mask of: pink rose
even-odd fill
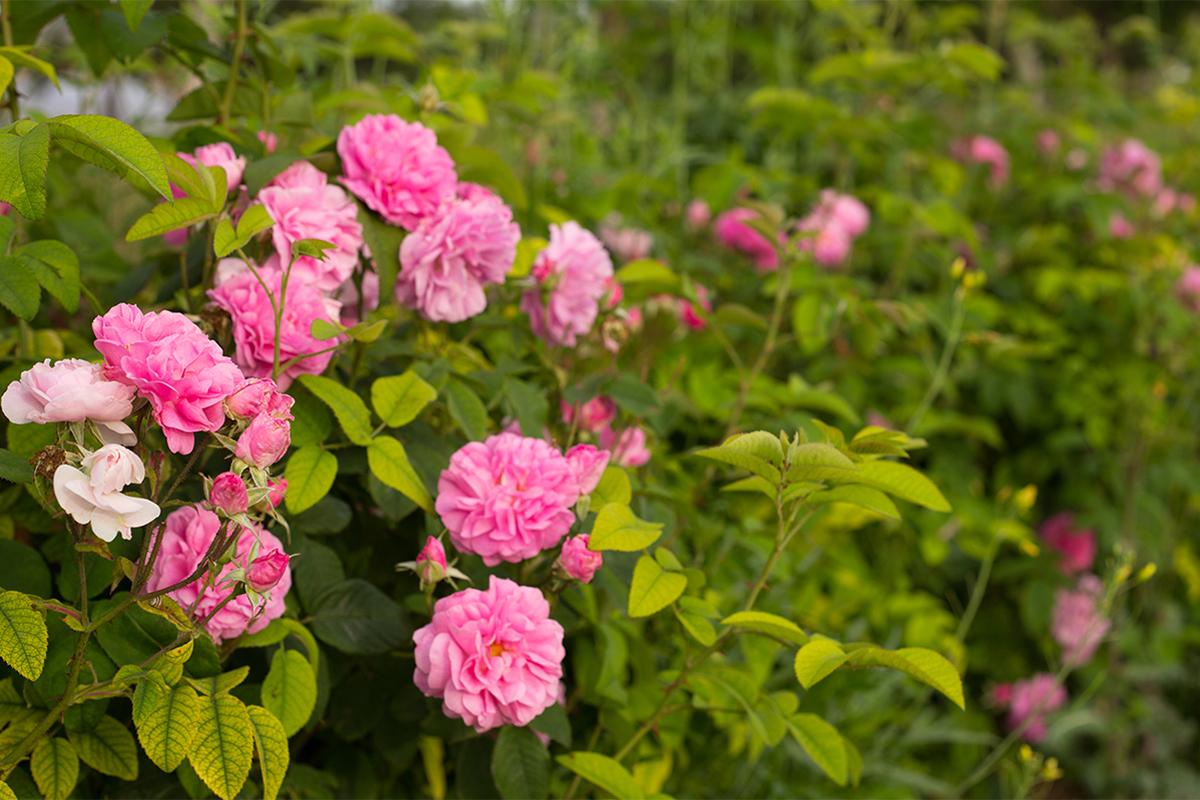
[[[617,412],[616,403],[609,397],[597,396],[579,406],[579,416],[578,427],[584,431],[596,433],[608,425],[615,419]],[[575,407],[561,400],[560,406],[564,423],[568,425],[572,424],[575,418]]]
[[[1176,287],[1177,296],[1192,310],[1200,313],[1200,267],[1194,266],[1186,267]]]
[[[267,551],[253,560],[246,569],[246,582],[253,591],[260,593],[265,593],[276,587],[285,575],[289,573],[289,566],[290,556],[275,548]]]
[[[1030,742],[1037,743],[1044,740],[1047,732],[1046,715],[1062,707],[1067,701],[1067,693],[1064,687],[1055,685],[1055,677],[1047,673],[1038,673],[1029,679],[1017,682],[1012,685],[1010,706],[1007,722],[1008,730],[1013,731],[1032,716],[1031,722],[1023,733],[1023,738]]]
[[[454,196],[457,180],[454,163],[446,150],[438,145],[435,133],[418,122],[409,123],[393,115],[368,115],[355,125],[343,128],[338,137],[337,149],[343,165],[343,184],[387,221],[411,231],[416,229],[421,219],[437,210],[440,205]]]
[[[503,561],[518,562],[556,546],[575,521],[572,509],[579,497],[578,479],[568,460],[546,440],[501,433],[481,442],[468,443],[453,455],[447,468],[439,478],[436,510],[449,531],[451,542],[460,551],[480,555],[487,566],[495,566]]]
[[[235,456],[243,461],[260,469],[264,469],[279,461],[290,446],[290,419],[280,418],[268,413],[258,414],[237,440]]]
[[[277,417],[291,419],[290,408],[294,402],[294,398],[280,392],[274,381],[268,378],[247,378],[226,399],[225,404],[226,410],[231,417],[243,420],[252,419],[262,413],[270,413]]]
[[[1120,212],[1113,212],[1110,216],[1108,227],[1109,236],[1115,239],[1130,239],[1136,234],[1136,230],[1132,223]]]
[[[635,228],[620,227],[619,215],[614,219],[603,224],[600,229],[600,238],[612,253],[616,255],[620,262],[625,263],[642,259],[648,256],[653,245],[653,235],[647,231]]]
[[[184,153],[178,153],[179,157],[188,162],[194,164],[198,162],[210,167],[220,167],[225,171],[227,186],[227,192],[233,193],[241,183],[246,165],[246,157],[239,157],[228,143],[221,142],[198,147],[194,152],[194,156]]]
[[[430,536],[416,559],[417,570],[422,586],[426,586],[438,583],[446,576],[447,562],[444,548],[441,542],[434,537]]]
[[[602,451],[591,445],[581,444],[575,446],[568,450],[565,456],[578,482],[580,495],[589,495],[594,491],[602,477],[609,462],[611,455],[608,451]]]
[[[1154,215],[1161,218],[1166,216],[1177,207],[1179,199],[1179,195],[1174,189],[1168,188],[1164,188],[1159,193],[1155,199],[1152,208]]]
[[[265,512],[273,508],[277,508],[283,501],[286,494],[288,484],[286,479],[281,478],[277,479],[268,479],[268,492],[265,498],[255,506],[255,510]]]
[[[995,684],[988,694],[988,701],[994,706],[998,708],[1006,708],[1012,703],[1013,687],[1012,683],[1002,683]]]
[[[90,476],[68,464],[62,464],[55,470],[53,484],[56,499],[65,512],[81,525],[90,525],[96,536],[107,542],[113,541],[119,533],[125,539],[131,539],[131,528],[147,525],[159,516],[161,509],[153,502],[147,499],[125,495],[118,491],[98,492]]]
[[[626,428],[618,438],[616,434],[610,427],[606,427],[599,435],[599,443],[602,448],[613,451],[612,462],[617,466],[634,468],[649,463],[652,453],[646,446],[647,438],[645,431],[638,427]]]
[[[442,698],[445,715],[462,720],[479,733],[506,724],[525,726],[556,702],[562,675],[562,661],[565,655],[562,625],[549,618],[550,606],[539,590],[492,575],[487,590],[466,589],[437,601],[431,623],[415,631],[415,684],[427,696]]]
[[[118,444],[108,444],[82,458],[80,467],[90,473],[89,483],[97,494],[110,494],[119,492],[130,483],[141,483],[145,478],[145,467],[142,461],[130,450]]]
[[[1064,660],[1073,667],[1077,667],[1091,660],[1104,637],[1108,634],[1112,624],[1097,607],[1098,602],[1104,598],[1104,585],[1095,575],[1080,576],[1076,590],[1057,589],[1052,615],[1051,631],[1054,639],[1064,649]]]
[[[118,422],[132,414],[132,402],[136,394],[136,387],[106,379],[103,366],[78,359],[63,359],[52,365],[48,359],[21,373],[20,379],[11,383],[0,399],[0,408],[12,424],[74,422],[90,419],[95,421]]]
[[[736,250],[752,257],[759,272],[775,271],[778,267],[778,253],[770,241],[760,232],[745,222],[760,216],[756,211],[746,208],[736,208],[724,212],[716,218],[713,228],[717,240],[727,248]]]
[[[1001,144],[992,138],[980,135],[974,135],[955,143],[951,148],[952,155],[959,160],[968,163],[987,165],[990,169],[990,177],[989,184],[993,190],[998,189],[1006,183],[1009,176],[1009,154]]]
[[[221,527],[221,522],[215,513],[196,506],[185,506],[174,511],[167,517],[159,556],[145,591],[154,592],[175,584],[194,573]],[[214,585],[208,586],[206,574],[168,595],[186,610],[195,602],[194,619],[203,619],[235,590],[235,583],[221,580],[235,568],[248,569],[250,553],[257,541],[263,550],[282,550],[283,545],[273,534],[255,525],[240,528],[236,544],[229,549],[232,558],[220,571]],[[285,612],[285,597],[292,583],[290,568],[285,569],[269,599],[257,606],[244,594],[228,602],[204,625],[216,644],[243,634],[258,632]]]
[[[687,224],[691,229],[696,230],[700,229],[707,225],[711,219],[711,209],[706,201],[700,198],[696,198],[689,202],[685,209],[685,219]]]
[[[806,231],[816,231],[815,235],[801,239],[797,247],[802,251],[812,253],[815,263],[825,267],[831,267],[842,263],[849,255],[852,245],[852,237],[839,225],[832,222],[821,223],[821,219],[811,216],[798,221],[797,230]]]
[[[225,472],[214,479],[208,498],[211,505],[225,516],[231,516],[244,513],[248,510],[248,495],[246,483],[238,474],[231,472]]]
[[[697,311],[694,305],[689,301],[681,299],[678,302],[678,313],[680,318],[689,329],[694,330],[704,329],[708,323]],[[695,291],[698,298],[700,307],[710,315],[713,310],[713,306],[708,288],[700,284],[694,284]]]
[[[1062,555],[1059,564],[1059,570],[1068,576],[1090,569],[1097,551],[1095,533],[1089,529],[1076,530],[1074,526],[1074,515],[1070,512],[1062,512],[1043,522],[1039,533],[1048,546]]]
[[[1081,148],[1074,148],[1067,153],[1064,160],[1067,167],[1073,171],[1078,171],[1083,169],[1088,163],[1088,153]]]
[[[606,292],[606,281],[614,275],[612,261],[597,238],[573,220],[560,225],[550,224],[550,242],[536,256],[531,272],[542,290],[526,292],[521,301],[521,310],[528,314],[534,333],[555,345],[574,347],[578,336],[584,336],[590,331],[599,313],[599,304]]]
[[[208,295],[216,305],[230,313],[236,347],[235,358],[248,377],[269,377],[273,372],[275,313],[268,295],[254,275],[247,271],[210,290]],[[319,293],[316,288],[302,280],[289,280],[283,306],[282,325],[279,347],[279,361],[281,365],[296,357],[328,349],[335,342],[315,339],[310,332],[312,322],[318,318],[336,322],[340,305]],[[299,374],[321,374],[330,361],[332,353],[326,352],[302,359],[282,372],[276,379],[280,389],[286,389]],[[269,262],[260,273],[275,297],[279,298],[282,276]]]
[[[289,262],[293,243],[302,239],[319,239],[336,245],[335,249],[325,251],[325,260],[304,256],[297,258],[288,281],[304,282],[323,292],[334,292],[349,278],[359,261],[359,251],[363,244],[362,226],[357,220],[358,206],[342,188],[328,183],[327,175],[306,161],[298,161],[281,173],[258,193],[257,200],[269,213],[274,223],[271,229],[272,242],[284,265]]]
[[[1045,155],[1051,155],[1057,152],[1061,145],[1061,140],[1059,134],[1052,129],[1047,128],[1038,132],[1037,137],[1037,148]]]
[[[595,573],[603,564],[603,553],[588,550],[590,536],[585,534],[566,539],[557,563],[569,578],[585,583],[590,583]]]
[[[265,151],[269,154],[274,153],[277,147],[278,141],[277,135],[273,133],[265,131],[259,131],[256,135],[260,142],[264,144]]]
[[[870,212],[864,203],[852,195],[839,193],[832,189],[824,189],[820,194],[818,210],[827,218],[828,222],[835,224],[847,233],[850,237],[855,238],[862,235],[869,226]]]
[[[104,357],[105,374],[109,379],[133,386],[151,403],[155,419],[163,429],[170,449],[175,453],[189,454],[194,446],[194,432],[219,430],[225,421],[223,400],[243,379],[241,371],[199,328],[184,315],[170,311],[143,313],[135,306],[121,303],[92,321],[96,347]]]
[[[399,251],[401,270],[395,285],[396,298],[402,305],[418,310],[427,320],[459,322],[479,314],[487,307],[485,285],[503,283],[515,260],[517,245],[521,237],[519,225],[512,221],[512,211],[499,198],[480,187],[468,191],[468,198],[454,199],[422,219],[414,231],[404,238]]]
[[[1132,199],[1139,197],[1148,198],[1158,194],[1163,186],[1161,158],[1141,141],[1130,138],[1118,145],[1106,148],[1101,156],[1097,186],[1104,191],[1119,191]]]
[[[1181,213],[1190,215],[1195,209],[1197,205],[1196,198],[1192,193],[1180,193],[1178,200],[1178,207]]]

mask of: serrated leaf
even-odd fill
[[[271,712],[261,706],[249,705],[247,710],[254,735],[255,748],[258,754],[263,780],[263,800],[276,800],[288,769],[290,758],[287,736],[281,723]]]
[[[965,709],[961,677],[951,663],[942,655],[934,651],[922,648],[904,648],[892,652],[874,646],[854,650],[848,654],[850,663],[859,666],[881,666],[899,670],[936,689],[960,707]]]
[[[799,649],[794,662],[794,667],[797,678],[804,688],[808,689],[848,661],[850,657],[839,644],[831,640],[822,638],[814,638]]]
[[[588,549],[594,551],[612,550],[630,552],[644,549],[659,538],[663,525],[642,520],[634,515],[631,509],[626,504],[610,503],[600,509],[590,535]]]
[[[71,744],[64,738],[43,739],[33,750],[30,766],[33,777],[39,790],[47,800],[65,800],[72,792],[77,782],[79,769],[79,758]]]
[[[519,800],[523,798],[545,799],[549,794],[550,776],[550,757],[547,749],[532,731],[526,728],[507,725],[501,729],[494,748],[490,768],[495,785],[504,800]]]
[[[0,781],[0,800],[18,800],[15,793],[8,784],[3,781]]]
[[[153,3],[153,0],[120,0],[120,5],[130,31],[136,33],[143,19]]]
[[[850,458],[833,446],[822,442],[811,442],[791,446],[788,455],[789,468],[786,474],[787,480],[791,483],[821,481],[847,482],[859,474],[860,465],[855,464]]]
[[[723,625],[734,626],[768,634],[803,646],[809,642],[809,638],[801,628],[789,620],[770,613],[755,611],[737,612],[721,621]]]
[[[370,413],[364,401],[354,392],[332,379],[313,375],[301,375],[298,380],[314,395],[320,399],[333,411],[349,440],[356,444],[365,445],[371,440]]]
[[[585,751],[578,751],[556,757],[558,763],[609,793],[619,800],[644,800],[645,796],[641,788],[626,768],[613,758],[597,753]]]
[[[222,219],[218,223],[214,232],[213,241],[214,254],[219,258],[224,258],[246,242],[240,241],[231,223],[227,219]]]
[[[804,713],[792,716],[788,721],[789,729],[797,741],[805,751],[829,777],[841,786],[846,785],[848,777],[848,758],[843,738],[836,728],[817,715]]]
[[[777,493],[776,487],[761,477],[755,475],[741,479],[722,487],[721,491],[728,492],[761,492],[774,501]]]
[[[205,696],[212,696],[226,694],[241,684],[249,674],[249,667],[245,666],[205,678],[197,679],[189,677],[186,680],[192,687]]]
[[[47,119],[53,141],[75,155],[125,178],[132,172],[143,177],[162,198],[171,199],[172,194],[162,156],[143,135],[128,125],[113,118],[96,115],[65,115]]]
[[[920,505],[935,511],[948,512],[952,510],[950,505],[938,488],[927,477],[908,465],[889,461],[869,461],[859,464],[859,473],[848,478],[845,482],[865,485],[881,490],[901,499]]]
[[[569,719],[563,706],[556,703],[548,708],[537,717],[529,723],[529,727],[547,735],[553,740],[568,748],[572,745],[572,732]]]
[[[159,691],[154,705],[142,713],[140,722],[136,723],[138,739],[147,755],[153,763],[165,772],[173,772],[189,753],[199,721],[200,699],[188,683],[182,682],[169,691]]]
[[[715,460],[747,470],[762,478],[772,485],[778,485],[782,477],[778,468],[758,457],[749,453],[715,447],[697,451],[695,455]]]
[[[188,760],[204,783],[222,800],[231,800],[241,789],[249,773],[252,755],[253,730],[248,712],[243,702],[228,694],[200,698],[198,722]]]
[[[369,469],[384,484],[400,492],[428,512],[433,513],[434,509],[433,501],[421,477],[414,469],[402,444],[391,436],[379,436],[372,440],[367,450]]]
[[[485,438],[487,434],[489,417],[486,408],[475,392],[460,382],[452,380],[445,385],[446,405],[452,417],[470,441],[479,441]]]
[[[389,427],[398,428],[414,420],[422,409],[437,397],[437,390],[413,371],[409,370],[400,375],[379,378],[372,384],[371,391],[372,405],[379,416]]]
[[[181,198],[181,199],[159,204],[137,220],[127,233],[125,239],[130,242],[148,238],[184,228],[215,217],[219,211],[210,200],[195,198]]]
[[[290,457],[287,463],[285,474],[288,484],[288,490],[285,495],[286,508],[290,514],[298,514],[314,505],[326,495],[332,487],[338,471],[338,460],[334,454],[324,450],[318,445],[311,445],[297,449]]]
[[[19,484],[32,482],[34,475],[32,468],[28,460],[6,449],[0,449],[0,479]]]
[[[13,678],[7,678],[0,682],[0,728],[4,728],[6,725],[21,726],[32,721],[39,721],[44,716],[44,712],[36,708],[31,708],[13,685]]]
[[[49,127],[44,121],[30,129],[24,136],[0,135],[0,200],[8,202],[27,219],[38,220],[46,214],[46,182],[50,137]],[[7,62],[0,57],[0,67]]]
[[[67,729],[67,735],[82,761],[102,773],[131,781],[138,777],[138,763],[137,746],[133,736],[121,723],[109,716],[104,716],[91,732],[78,732]]]
[[[890,518],[900,520],[900,514],[893,501],[877,489],[860,485],[845,485],[811,494],[806,500],[809,505],[818,506],[833,503],[847,503],[861,507]]]
[[[37,680],[42,672],[48,648],[48,634],[45,622],[28,595],[15,591],[0,592],[0,657],[18,673],[28,680]]]
[[[200,199],[213,199],[215,187],[210,186],[205,176],[211,179],[211,172],[199,170],[200,164],[193,165],[175,153],[160,152],[170,181],[178,187],[183,192],[185,196]]]
[[[237,230],[237,237],[246,241],[261,232],[273,226],[274,221],[266,207],[260,204],[249,206],[238,221]]]
[[[315,674],[307,659],[300,652],[280,648],[273,656],[270,669],[262,685],[261,693],[263,705],[281,724],[286,738],[294,735],[306,725],[313,712],[317,698],[317,684]]]
[[[39,284],[58,300],[65,310],[72,312],[78,310],[80,298],[80,265],[76,253],[65,243],[53,240],[38,240],[16,249],[15,255],[23,260],[33,271]]]
[[[687,577],[677,572],[667,572],[651,557],[643,555],[638,561],[633,574],[629,598],[629,617],[636,618],[651,615],[671,604],[683,594],[687,587]]]
[[[11,256],[0,256],[0,303],[19,317],[28,321],[32,319],[37,313],[40,302],[40,290],[34,270],[22,260]]]

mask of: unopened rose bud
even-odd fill
[[[235,456],[243,461],[260,469],[265,469],[279,460],[290,446],[290,421],[283,419],[279,419],[267,413],[257,415],[236,442]]]
[[[291,419],[289,411],[293,401],[291,397],[280,393],[274,381],[266,378],[251,378],[243,381],[225,400],[225,407],[229,416],[241,420],[250,420],[263,413],[269,413],[273,416]]]
[[[227,516],[245,513],[248,509],[248,498],[247,487],[244,480],[238,475],[232,472],[226,472],[217,477],[214,481],[209,496],[209,501],[216,510]]]
[[[587,533],[567,539],[556,564],[567,577],[585,583],[589,583],[603,563],[603,553],[588,550],[590,537]]]
[[[421,581],[422,587],[431,586],[443,580],[446,574],[447,565],[444,547],[439,540],[431,536],[427,541],[424,547],[418,555],[416,561],[416,570]]]
[[[277,549],[273,549],[256,558],[246,569],[246,581],[250,588],[256,592],[263,593],[275,587],[283,577],[288,568],[290,557],[286,554]]]
[[[287,479],[272,479],[268,481],[269,492],[266,499],[271,508],[277,508],[283,501],[287,490],[288,484]]]

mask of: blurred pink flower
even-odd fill
[[[1078,171],[1083,169],[1088,164],[1088,153],[1081,148],[1074,148],[1067,153],[1065,159],[1065,163],[1068,168],[1073,171]]]
[[[1091,569],[1097,550],[1095,534],[1091,529],[1075,529],[1074,524],[1074,515],[1069,511],[1058,514],[1044,521],[1039,532],[1047,546],[1061,554],[1059,568],[1064,574],[1071,575]]]
[[[630,427],[625,429],[618,438],[616,433],[607,425],[599,434],[599,443],[602,448],[613,451],[612,463],[617,466],[626,467],[639,467],[649,462],[652,454],[646,445],[647,437],[645,431],[639,427]]]
[[[1039,150],[1045,155],[1052,155],[1058,151],[1061,146],[1061,139],[1059,135],[1055,130],[1047,128],[1040,131],[1037,135],[1037,145]]]
[[[1068,699],[1066,689],[1061,686],[1055,686],[1056,681],[1053,675],[1046,673],[1038,673],[1028,679],[1015,682],[1012,686],[1011,702],[1007,722],[1008,730],[1013,731],[1032,716],[1031,722],[1021,735],[1029,742],[1037,743],[1044,740],[1047,732],[1045,716],[1064,706]]]
[[[700,198],[696,198],[689,202],[685,209],[685,219],[688,227],[694,230],[699,230],[708,224],[712,216],[711,208],[706,201]]]
[[[1118,145],[1108,147],[1102,153],[1097,184],[1102,191],[1120,191],[1131,197],[1139,196],[1147,198],[1157,195],[1163,187],[1161,157],[1139,140],[1130,138]]]
[[[653,235],[645,230],[629,227],[622,227],[619,215],[614,218],[605,221],[601,226],[599,232],[600,238],[608,248],[617,258],[619,262],[624,263],[644,259],[648,256],[653,245]]]
[[[590,331],[599,313],[599,304],[607,290],[607,280],[613,277],[613,262],[597,238],[573,220],[560,225],[550,224],[550,242],[536,256],[531,272],[540,288],[526,292],[521,299],[521,310],[528,314],[534,333],[555,345],[575,347],[578,336],[584,336]]]
[[[1054,640],[1063,648],[1065,662],[1072,667],[1077,667],[1091,660],[1104,637],[1108,634],[1112,624],[1097,607],[1098,602],[1103,599],[1104,589],[1102,581],[1094,575],[1087,574],[1080,577],[1075,590],[1057,589],[1052,615],[1051,629]]]
[[[603,564],[603,553],[591,551],[587,548],[591,538],[587,533],[566,539],[558,560],[558,564],[564,573],[570,578],[585,583],[590,583],[595,573]]]
[[[973,164],[988,165],[990,173],[989,184],[993,190],[999,189],[1007,182],[1010,170],[1008,151],[998,142],[988,136],[974,135],[958,141],[951,148],[952,155],[958,160]]]
[[[1113,212],[1109,219],[1108,232],[1111,237],[1117,239],[1127,239],[1131,238],[1136,234],[1136,230],[1133,225],[1124,215],[1119,212]]]
[[[266,131],[259,131],[256,135],[260,142],[264,144],[265,151],[269,154],[274,153],[277,148],[278,138],[276,134]]]
[[[1177,294],[1181,301],[1193,311],[1200,312],[1200,266],[1191,265],[1185,268],[1176,288]]]
[[[778,266],[778,255],[776,249],[764,235],[745,222],[760,216],[756,211],[746,208],[736,208],[724,212],[716,217],[713,228],[716,238],[725,247],[747,254],[753,258],[758,271],[767,272],[776,270]]]
[[[611,454],[606,451],[598,450],[595,446],[584,444],[579,444],[568,450],[565,456],[577,481],[580,495],[590,495],[596,488],[601,479],[610,460]]]
[[[1167,186],[1159,192],[1154,201],[1152,208],[1154,215],[1161,218],[1166,216],[1178,206],[1179,196],[1175,190]]]
[[[616,403],[609,397],[597,396],[579,406],[579,417],[578,426],[580,430],[596,433],[608,425],[615,419],[617,411]],[[575,418],[575,407],[562,401],[560,406],[564,423],[571,425]]]
[[[705,328],[708,324],[697,312],[693,304],[689,300],[679,299],[678,304],[678,310],[680,318],[690,330],[699,330]],[[710,299],[710,293],[706,286],[699,284],[694,284],[700,307],[706,312],[711,314],[713,310],[713,305]]]

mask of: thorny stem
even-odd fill
[[[247,33],[247,5],[246,0],[237,0],[237,36],[231,62],[229,79],[227,84],[222,111],[222,123],[228,125],[231,117],[237,82],[238,75]]]

